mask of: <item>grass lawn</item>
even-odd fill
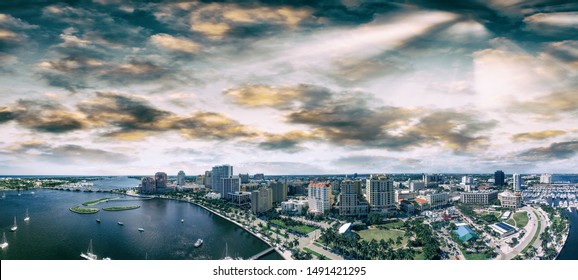
[[[404,235],[404,231],[391,230],[369,229],[356,232],[362,239],[369,242],[373,239],[377,240],[376,241],[392,239],[393,241],[397,241],[398,236],[402,236],[402,247],[407,244],[408,240]],[[393,247],[397,249],[397,245],[394,244]]]
[[[324,259],[329,259],[328,257],[318,253],[308,248],[303,248],[304,251],[308,252],[317,257],[317,259],[320,259],[322,256],[326,258]]]
[[[487,260],[488,258],[486,254],[484,253],[465,253],[464,255],[467,260]]]
[[[95,205],[99,203],[114,199],[116,198],[103,198],[101,199],[96,200],[83,203],[81,204],[85,206],[90,206]]]
[[[75,206],[77,207],[73,207],[69,208],[69,210],[75,213],[82,214],[93,214],[99,212],[99,209],[97,208],[86,208]]]
[[[415,255],[414,260],[425,260],[425,253],[424,255],[423,251],[417,251],[419,252]]]
[[[512,226],[517,227],[516,224],[515,220],[512,218],[511,218],[507,220],[506,223]]]
[[[528,223],[528,216],[527,212],[523,211],[525,212],[519,212],[515,213],[513,217],[516,222],[518,228],[522,228],[526,226]]]
[[[283,221],[279,220],[270,220],[271,223],[279,226],[305,235],[315,230],[317,228],[306,225],[294,226],[287,226]]]
[[[140,208],[140,206],[136,205],[132,206],[117,206],[105,208],[102,209],[105,211],[117,211],[130,210]]]

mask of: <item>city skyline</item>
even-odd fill
[[[220,163],[235,166],[235,173],[263,173],[276,175],[374,173],[490,173],[500,169],[507,173],[576,173],[578,130],[575,121],[578,111],[578,40],[578,4],[552,1],[459,1],[318,1],[314,3],[287,1],[218,2],[202,1],[145,1],[133,2],[106,0],[60,2],[31,0],[0,2],[0,129],[0,169],[4,175],[106,175],[153,174],[160,170],[197,175]]]

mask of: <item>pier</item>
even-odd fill
[[[275,250],[275,247],[269,247],[269,248],[255,255],[248,259],[250,260],[254,260],[258,259],[263,256]]]

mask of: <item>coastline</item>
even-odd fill
[[[243,225],[235,221],[208,207],[197,202],[190,200],[176,199],[176,200],[190,203],[200,207],[234,224],[243,229],[247,232],[258,238],[272,248],[280,255],[286,260],[292,260],[289,258],[274,245],[272,244],[267,240],[253,232],[249,229]]]

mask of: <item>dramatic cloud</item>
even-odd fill
[[[60,1],[0,1],[0,127],[0,149],[7,158],[0,165],[10,165],[6,172],[27,173],[43,170],[60,175],[71,170],[79,174],[130,172],[136,174],[175,169],[174,162],[188,174],[201,174],[213,165],[229,162],[248,173],[364,173],[366,168],[372,172],[485,172],[495,167],[518,172],[575,172],[572,163],[578,111],[578,43],[576,39],[578,4],[565,1],[476,0],[448,1],[327,0],[313,1],[264,0],[254,1],[137,1],[106,0]],[[97,166],[78,161],[72,154],[88,157],[98,153],[132,160],[121,172],[113,160]],[[64,159],[47,166],[52,152]],[[83,163],[61,169],[66,160]],[[550,162],[547,166],[539,164],[541,158]]]
[[[157,34],[150,37],[150,41],[154,44],[160,47],[165,48],[169,50],[177,52],[193,54],[198,52],[202,48],[199,44],[189,39],[182,37],[178,37],[172,36],[168,34]]]
[[[312,133],[301,131],[291,131],[289,132],[277,135],[268,135],[265,141],[261,142],[259,145],[260,148],[267,150],[280,150],[288,152],[298,152],[304,149],[298,145],[301,143],[309,140],[313,140],[319,138]]]
[[[234,103],[249,107],[273,107],[285,112],[285,122],[309,126],[315,138],[324,139],[339,145],[379,148],[394,150],[404,150],[414,147],[439,143],[456,152],[472,151],[488,145],[488,137],[474,135],[495,127],[495,122],[478,120],[469,114],[451,111],[428,112],[420,109],[408,109],[390,106],[382,106],[368,95],[360,92],[344,92],[336,93],[322,87],[307,85],[300,85],[293,87],[274,87],[263,85],[251,85],[227,90],[223,93],[230,97]],[[261,147],[269,149],[276,148],[286,148],[294,151],[298,144],[298,137],[285,138],[279,135],[273,139],[262,144]],[[301,141],[310,139],[304,138]]]
[[[563,114],[570,114],[575,116],[578,111],[578,92],[574,91],[565,91],[561,92],[555,92],[551,94],[539,97],[533,100],[525,102],[517,102],[511,105],[511,109],[520,112],[536,114],[541,116],[546,119],[557,119]]]
[[[82,115],[71,112],[64,107],[54,102],[34,100],[19,100],[11,109],[6,107],[0,109],[0,123],[12,120],[14,120],[20,125],[29,129],[41,132],[54,133],[63,133],[82,129],[88,126]]]
[[[35,159],[53,163],[54,162],[65,165],[71,165],[79,163],[95,162],[100,163],[108,163],[117,164],[130,162],[131,158],[121,153],[106,151],[106,150],[87,148],[74,144],[56,145],[52,145],[37,141],[20,143],[8,148],[16,157],[30,156],[27,158],[37,158]]]
[[[518,155],[522,160],[533,161],[547,161],[565,159],[569,159],[575,156],[578,152],[578,141],[571,141],[567,142],[563,142],[553,143],[550,146],[546,147],[533,148],[521,153]]]
[[[561,130],[548,130],[544,131],[530,132],[516,134],[512,136],[512,140],[516,142],[522,142],[534,140],[544,140],[550,138],[555,137],[566,134],[568,132]]]

